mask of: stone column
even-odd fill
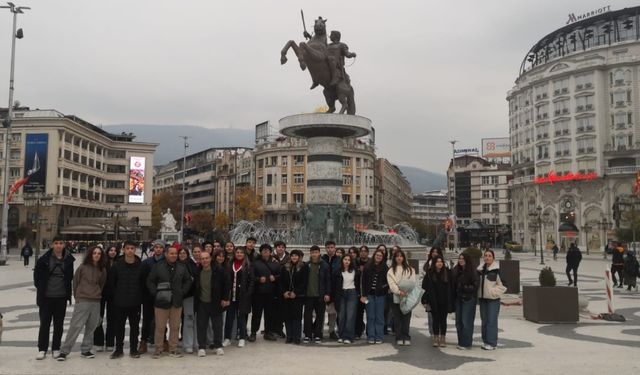
[[[332,137],[313,137],[308,139],[307,182],[307,197],[306,202],[308,205],[321,204],[342,204],[342,199],[341,195],[342,187],[342,159],[343,139]]]

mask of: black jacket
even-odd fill
[[[566,259],[567,265],[571,267],[578,267],[582,259],[582,254],[580,250],[576,247],[570,247],[568,251],[567,250]]]
[[[49,268],[50,260],[53,255],[53,249],[50,249],[37,260],[34,270],[34,287],[35,285],[37,295],[36,300],[38,307],[44,300],[50,273]],[[64,269],[64,281],[66,293],[66,298],[71,304],[72,287],[72,283],[74,272],[74,268],[73,263],[75,262],[75,258],[67,251],[63,249]]]
[[[237,277],[235,288],[236,300],[239,304],[239,313],[243,314],[247,314],[251,312],[252,300],[252,296],[254,288],[254,278],[252,265],[247,260],[240,271],[239,269],[236,277]],[[233,262],[231,262],[227,267],[227,271],[230,281],[229,301],[232,301],[234,280]]]
[[[465,275],[463,269],[457,266],[452,269],[451,275],[453,280],[454,286],[453,293],[454,291],[454,298],[457,300],[468,301],[472,299],[477,299],[478,290],[479,284],[479,280],[478,275],[475,269],[472,269],[472,271],[468,277]],[[470,264],[469,267],[473,267]]]
[[[331,291],[332,291],[331,286],[331,275],[328,264],[324,260],[319,260],[319,264],[318,287],[318,293],[320,298],[326,295],[330,295]],[[311,261],[305,264],[308,269],[308,276],[310,275],[312,262]]]
[[[331,298],[333,302],[334,300],[336,310],[340,311],[341,300],[344,294],[343,284],[343,280],[342,271],[339,269],[334,272],[332,280],[332,293]],[[355,273],[354,280],[354,284],[356,293],[358,297],[360,296],[361,274],[358,268],[355,268],[353,272]]]
[[[258,258],[252,263],[254,278],[254,294],[274,294],[278,292],[278,282],[280,275],[280,264],[272,258],[268,261],[264,261],[262,258]],[[263,283],[260,282],[260,277],[265,277],[267,282]],[[275,279],[274,281],[270,281],[270,276],[273,275]]]
[[[228,272],[221,266],[212,264],[211,269],[211,303],[213,304],[215,313],[222,313],[224,309],[222,308],[221,303],[222,300],[229,300],[229,296],[231,288],[231,283]],[[197,268],[196,274],[194,277],[194,303],[195,311],[197,311],[199,302],[200,304],[201,288],[200,275],[202,271],[202,268]]]
[[[425,275],[422,283],[422,287],[425,291],[423,301],[426,300],[429,304],[432,312],[437,313],[444,309],[448,312],[452,312],[455,311],[454,302],[454,291],[453,287],[454,283],[450,272],[445,266],[440,273],[430,272]]]
[[[197,274],[199,274],[199,266],[190,258],[189,257],[186,261],[182,262],[186,267],[189,274],[191,278],[192,282],[190,290],[182,297],[185,299],[191,297],[193,297],[195,292],[195,284],[194,280]]]
[[[364,296],[371,295],[372,293],[372,283],[375,275],[377,275],[377,281],[375,290],[373,293],[376,296],[383,296],[388,294],[389,288],[387,279],[387,275],[388,267],[384,262],[377,267],[373,266],[369,267],[365,266],[364,270],[361,276],[361,294]]]
[[[171,284],[172,298],[170,306],[161,306],[154,302],[154,306],[160,308],[168,309],[171,307],[183,307],[183,298],[189,291],[192,284],[192,280],[185,264],[176,261],[172,266],[164,260],[157,263],[152,269],[146,281],[147,290],[155,297],[158,284],[164,282],[170,282]]]
[[[118,258],[110,270],[108,277],[108,282],[109,288],[113,293],[113,301],[115,306],[122,307],[132,307],[141,305],[145,287],[145,281],[143,277],[143,267],[141,259],[136,255],[134,263],[130,264],[126,262],[124,256]]]
[[[308,284],[308,272],[309,270],[305,262],[300,261],[294,268],[290,262],[285,264],[281,269],[279,284],[279,289],[280,297],[283,297],[284,292],[294,292],[297,298],[305,297]]]
[[[164,256],[161,256],[160,259],[156,259],[152,254],[151,256],[144,260],[142,263],[143,269],[142,267],[143,278],[145,281],[144,295],[143,296],[145,303],[153,302],[155,293],[153,295],[146,287],[146,281],[153,267],[158,263],[164,260]]]

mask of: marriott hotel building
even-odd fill
[[[625,226],[624,216],[617,213],[629,208],[624,202],[631,202],[635,177],[640,169],[640,6],[604,13],[572,23],[545,36],[532,46],[523,59],[515,85],[507,94],[513,177],[510,183],[513,217],[512,221],[513,238],[529,248],[548,244],[552,241],[562,245],[575,240],[582,250],[602,250],[608,237],[612,239],[615,227]]]

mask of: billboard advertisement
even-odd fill
[[[45,192],[47,168],[48,142],[48,134],[26,134],[25,146],[24,175],[23,179],[26,179],[23,186],[23,193],[32,193],[38,191]]]
[[[144,203],[145,170],[145,157],[139,157],[133,156],[130,157],[129,176],[129,194],[128,203]]]
[[[504,162],[508,162],[511,156],[510,147],[510,139],[507,137],[503,137],[499,138],[482,138],[482,157],[489,159],[498,159]]]

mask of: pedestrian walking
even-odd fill
[[[623,288],[624,276],[623,277],[624,263],[624,256],[625,252],[624,248],[619,241],[617,245],[613,250],[612,257],[611,271],[612,275],[612,279],[615,287]]]
[[[21,250],[20,254],[23,260],[24,267],[28,267],[29,265],[29,260],[30,258],[33,254],[33,250],[28,241],[27,241],[25,245]]]
[[[341,266],[333,275],[331,284],[333,289],[332,296],[338,316],[338,343],[351,344],[355,339],[356,312],[360,294],[360,282],[361,274],[359,270],[355,267],[353,259],[349,256],[345,256],[341,258]]]
[[[495,256],[492,250],[486,250],[483,256],[484,264],[478,267],[480,281],[478,292],[481,320],[481,328],[483,344],[482,348],[485,350],[493,350],[497,347],[498,335],[498,319],[500,308],[500,298],[505,293],[506,289],[501,280],[499,266],[495,260]]]
[[[83,340],[81,346],[81,356],[84,358],[94,358],[95,354],[91,351],[93,344],[93,334],[100,320],[100,303],[102,296],[102,291],[106,282],[107,276],[105,255],[102,249],[97,246],[92,246],[86,254],[82,264],[76,272],[73,282],[74,297],[76,302],[69,326],[64,344],[60,347],[60,353],[56,360],[61,361],[65,361],[82,330],[84,330]]]
[[[36,289],[36,300],[39,310],[40,324],[39,328],[37,361],[45,358],[49,347],[50,329],[53,320],[53,335],[51,345],[53,359],[58,357],[60,349],[67,303],[71,303],[72,285],[75,259],[68,250],[65,250],[65,243],[61,237],[54,237],[52,241],[53,247],[37,260],[34,270],[34,285]]]
[[[155,333],[154,335],[155,347],[153,358],[158,358],[162,355],[166,327],[169,322],[169,355],[175,358],[183,356],[177,348],[183,302],[183,298],[190,291],[192,282],[191,277],[185,265],[177,261],[178,257],[178,250],[174,244],[168,248],[165,259],[154,266],[153,267],[146,281],[147,288],[154,297],[155,317]]]
[[[463,253],[459,255],[458,262],[452,271],[452,276],[454,285],[455,303],[455,314],[457,337],[457,348],[460,350],[466,350],[471,348],[472,344],[478,292],[478,275],[468,254]]]
[[[577,274],[580,263],[582,259],[582,254],[578,247],[573,243],[571,243],[567,252],[566,257],[566,272],[568,279],[568,286],[572,285],[577,287],[577,281],[578,283]],[[573,278],[572,280],[571,273],[573,273]]]
[[[141,305],[146,291],[143,262],[136,254],[135,244],[131,241],[125,241],[123,249],[123,256],[117,258],[110,270],[108,277],[108,287],[112,292],[112,301],[115,319],[115,349],[110,356],[111,359],[117,359],[124,356],[124,342],[126,323],[129,322],[129,354],[131,358],[139,358],[140,354],[138,346],[139,325],[141,316]]]
[[[410,325],[412,311],[407,312],[406,314],[402,312],[400,305],[401,299],[407,297],[408,292],[416,286],[416,275],[414,269],[408,263],[404,252],[398,246],[393,257],[391,266],[387,273],[387,279],[390,291],[393,297],[391,308],[393,314],[394,330],[396,337],[396,344],[400,346],[411,346]]]
[[[556,243],[554,243],[552,248],[553,260],[556,261],[557,261],[557,257],[559,250],[559,249]]]
[[[281,268],[280,289],[282,293],[284,306],[284,320],[286,331],[286,343],[292,343],[297,345],[301,344],[303,310],[309,277],[308,275],[309,269],[303,261],[303,252],[296,249],[289,254],[289,261]]]
[[[383,250],[377,249],[374,253],[371,259],[364,268],[362,276],[362,293],[361,302],[366,304],[367,326],[367,335],[369,344],[382,344],[384,336],[384,313],[386,298],[389,288],[387,280],[387,274],[388,268],[385,259],[385,255]]]
[[[624,264],[624,275],[625,283],[629,291],[634,287],[636,291],[638,290],[637,283],[637,278],[640,273],[640,266],[638,260],[633,252],[629,251],[627,254]]]

